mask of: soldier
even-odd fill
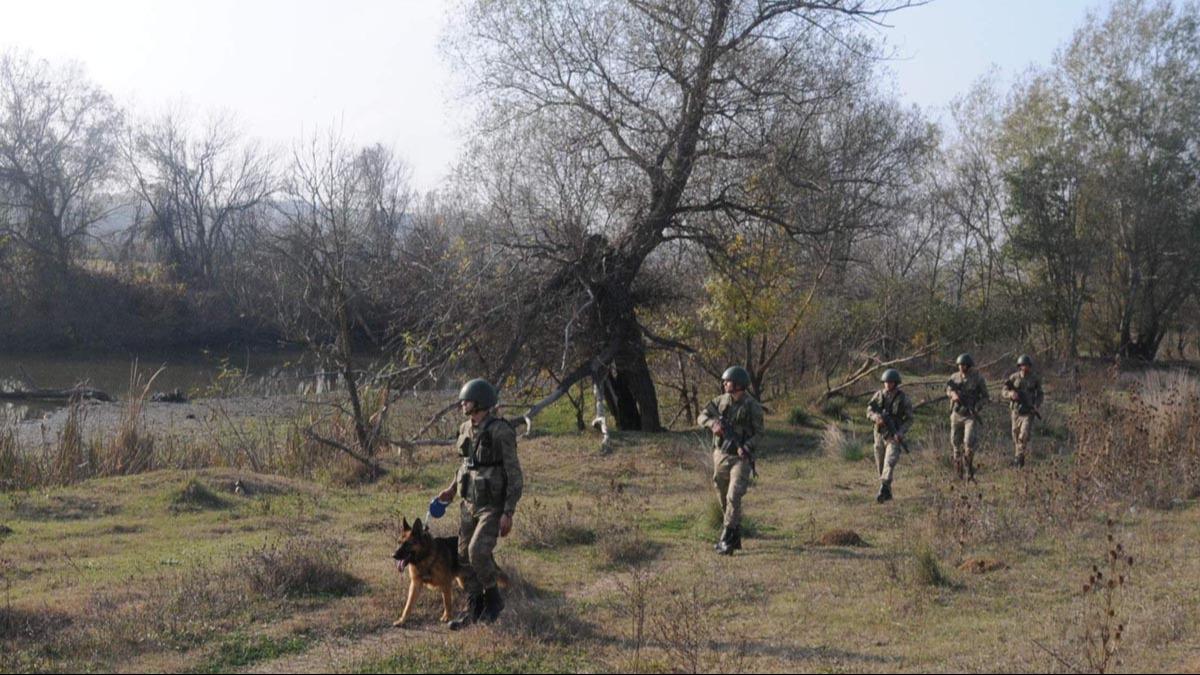
[[[754,467],[753,453],[758,436],[764,432],[764,412],[761,404],[748,393],[750,378],[748,371],[738,365],[727,369],[722,376],[724,393],[711,401],[697,419],[698,425],[711,429],[713,436],[714,452],[713,456],[714,470],[713,481],[717,490],[723,512],[723,529],[715,550],[722,555],[730,555],[741,548],[740,528],[742,515],[741,500],[747,489]]]
[[[951,402],[951,437],[955,470],[960,479],[974,480],[975,469],[973,462],[975,451],[977,446],[979,414],[983,405],[989,398],[985,380],[978,372],[974,371],[974,360],[968,352],[957,356],[958,371],[947,382],[946,392]]]
[[[467,561],[471,571],[463,585],[468,597],[468,608],[448,624],[451,630],[457,630],[477,621],[493,622],[505,607],[497,584],[497,572],[493,554],[498,538],[510,534],[513,515],[523,490],[523,475],[517,456],[515,429],[506,421],[491,414],[498,401],[498,393],[492,385],[483,379],[474,379],[463,385],[459,395],[460,407],[467,419],[461,426],[456,444],[463,460],[452,484],[438,495],[440,500],[449,503],[458,493],[462,498],[458,543],[460,560]]]
[[[1032,372],[1033,364],[1031,357],[1027,355],[1021,355],[1017,361],[1018,371],[1009,376],[1003,386],[1006,396],[1009,400],[1015,454],[1013,464],[1018,468],[1023,467],[1029,448],[1029,443],[1034,417],[1040,418],[1039,409],[1043,401],[1043,392],[1040,378]]]
[[[884,384],[884,388],[874,394],[867,406],[867,416],[874,424],[874,449],[880,485],[875,501],[882,503],[892,499],[891,483],[894,469],[898,461],[901,449],[906,447],[904,439],[914,419],[912,404],[904,391],[900,390],[901,376],[896,369],[888,369],[883,374],[881,380]]]

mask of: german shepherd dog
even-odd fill
[[[392,624],[398,627],[405,624],[421,585],[441,591],[443,603],[443,611],[440,621],[447,622],[451,620],[453,605],[453,589],[456,581],[459,587],[463,589],[465,577],[470,574],[470,569],[458,556],[458,537],[433,537],[418,518],[411,527],[405,517],[397,548],[393,556],[400,572],[408,571],[410,583],[406,601],[400,617]],[[508,587],[508,577],[498,570],[498,584],[502,587]]]

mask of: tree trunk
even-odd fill
[[[1147,362],[1155,361],[1163,336],[1162,331],[1151,331],[1144,334],[1140,334],[1123,345],[1121,352],[1122,356]]]
[[[611,386],[606,393],[609,406],[616,418],[619,430],[662,431],[655,387],[647,361],[642,331],[637,319],[632,290],[632,274],[607,276],[602,286],[595,287],[593,293],[597,298],[599,327],[606,338],[605,342],[618,341],[619,347],[611,365],[609,378]]]

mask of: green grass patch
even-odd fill
[[[568,397],[564,396],[537,415],[533,422],[534,434],[566,435],[579,433],[576,411]],[[593,398],[589,390],[584,396],[582,405],[583,421],[585,425],[589,425],[594,415],[595,407]],[[578,388],[571,390],[571,396],[578,396]],[[611,428],[616,428],[614,423]]]
[[[486,653],[476,653],[454,644],[427,644],[410,646],[403,652],[384,659],[361,664],[352,672],[367,673],[557,673],[578,671],[586,664],[577,654],[535,649],[530,649],[528,645],[502,645],[498,643],[489,643]]]
[[[219,644],[213,654],[189,671],[195,673],[218,673],[227,672],[257,663],[304,651],[310,646],[310,639],[299,635],[277,638],[266,636],[251,637],[239,632],[231,635]]]
[[[650,520],[646,525],[647,529],[652,532],[658,532],[675,535],[687,534],[695,527],[696,519],[694,516],[683,514],[678,515],[656,520]]]
[[[842,459],[848,462],[857,462],[862,460],[866,455],[864,448],[861,444],[851,442],[840,445],[840,455]]]

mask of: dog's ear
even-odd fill
[[[411,530],[411,529],[408,522],[406,517],[404,517],[402,523],[402,531],[407,532]],[[418,522],[419,524],[419,519]]]
[[[412,530],[415,534],[420,535],[422,532],[422,522],[420,518],[415,520]]]

